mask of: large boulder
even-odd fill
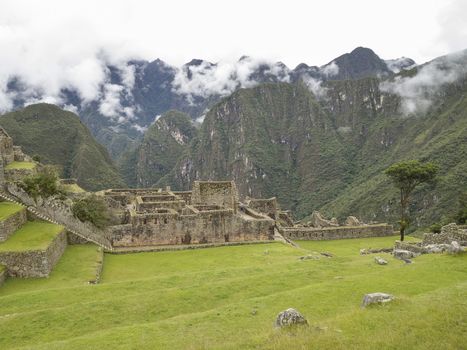
[[[304,316],[299,312],[292,308],[290,308],[286,310],[279,313],[276,318],[275,325],[277,327],[287,327],[295,325],[307,325],[308,323]]]
[[[318,211],[313,211],[310,222],[309,223],[310,225],[316,228],[329,227],[335,227],[339,226],[336,219],[335,221],[325,219]]]
[[[449,253],[454,254],[460,253],[464,251],[464,248],[456,241],[452,241],[450,247],[449,245],[448,251]]]
[[[346,220],[345,221],[344,225],[347,226],[360,226],[362,223],[354,216],[348,216]]]
[[[394,249],[393,252],[393,256],[398,259],[402,260],[406,261],[404,260],[410,259],[416,257],[421,254],[407,250],[401,249]]]
[[[386,293],[376,292],[378,293],[373,293],[365,294],[362,301],[362,307],[367,307],[368,305],[378,303],[376,304],[389,302],[393,300],[394,300],[394,296]]]
[[[446,252],[450,250],[451,246],[450,244],[441,243],[439,244],[430,244],[426,245],[423,247],[427,253],[441,253]]]

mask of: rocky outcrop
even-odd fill
[[[307,325],[308,323],[305,317],[299,312],[296,309],[290,308],[286,310],[279,313],[276,318],[275,325],[275,326],[280,328],[285,327],[287,327],[295,325]]]
[[[362,223],[354,216],[348,216],[346,220],[345,221],[344,225],[347,226],[360,226]]]
[[[379,292],[376,293],[373,293],[365,294],[362,301],[362,307],[367,307],[368,305],[386,303],[391,301],[395,299],[393,295]]]
[[[339,226],[339,225],[336,219],[334,218],[330,220],[325,219],[319,211],[313,211],[312,215],[311,216],[310,224],[311,226],[316,228],[331,227],[335,227]]]
[[[416,257],[421,254],[407,250],[401,249],[394,249],[393,254],[394,258],[400,259],[406,261],[404,260],[410,259]]]

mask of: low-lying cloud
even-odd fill
[[[405,115],[424,113],[431,107],[434,99],[444,85],[454,82],[466,76],[467,72],[467,51],[463,51],[458,53],[449,55],[435,60],[421,67],[415,76],[411,77],[396,77],[394,81],[384,82],[380,84],[380,89],[384,92],[395,94],[401,97],[401,112]]]
[[[244,57],[236,62],[222,61],[215,64],[204,61],[197,65],[185,65],[178,69],[172,84],[172,91],[178,94],[185,96],[189,102],[193,103],[195,97],[207,98],[211,96],[225,96],[230,94],[238,88],[247,88],[255,86],[258,82],[258,78],[253,75],[264,67],[263,74],[278,81],[288,82],[290,80],[288,68],[280,64],[259,59],[254,59],[250,57]]]

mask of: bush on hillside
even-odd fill
[[[47,198],[56,195],[61,194],[58,184],[58,177],[56,171],[52,166],[46,166],[42,168],[37,174],[25,177],[19,184],[20,187],[36,200],[39,197]]]
[[[111,220],[111,216],[107,206],[103,199],[95,195],[91,195],[84,198],[74,201],[71,209],[74,216],[83,222],[89,222],[93,224],[97,227],[103,229],[109,224]]]
[[[435,233],[440,233],[441,231],[441,229],[442,225],[438,223],[436,223],[430,226],[430,232]]]
[[[463,225],[467,223],[467,192],[463,193],[459,199],[459,206],[457,211],[455,215],[454,216],[454,220],[455,220],[457,224],[459,224]]]

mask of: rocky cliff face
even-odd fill
[[[197,131],[189,116],[187,114],[177,111],[169,111],[156,120],[147,130],[141,144],[135,149],[130,151],[126,160],[121,166],[126,169],[126,176],[129,183],[138,187],[150,187],[155,185],[160,179],[171,171],[175,166],[178,160],[189,146]]]
[[[332,121],[322,109],[310,91],[302,84],[293,84],[280,83],[261,85],[251,89],[241,89],[212,108],[207,114],[199,134],[192,144],[189,151],[181,159],[172,173],[161,181],[182,188],[189,188],[191,182],[196,179],[232,179],[236,181],[240,193],[244,196],[261,197],[278,196],[285,207],[301,210],[304,214],[309,209],[312,202],[319,203],[323,198],[323,193],[330,196],[335,195],[345,185],[347,163],[345,150],[340,142]]]

